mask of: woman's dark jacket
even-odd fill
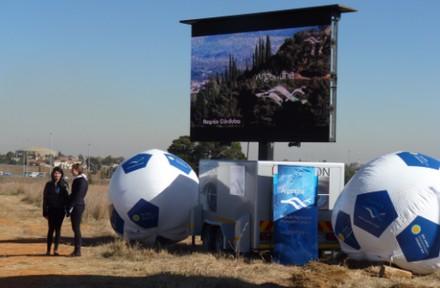
[[[70,211],[72,207],[79,206],[85,205],[84,199],[86,195],[88,188],[88,182],[84,176],[79,176],[74,179],[72,185],[71,194],[69,198],[69,202],[68,206]]]
[[[64,180],[60,180],[57,184],[53,181],[47,182],[44,189],[43,198],[43,216],[47,217],[50,209],[54,209],[65,210],[67,206],[69,197],[68,194],[68,184]]]

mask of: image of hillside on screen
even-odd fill
[[[329,133],[330,103],[330,62],[331,30],[330,26],[310,26],[305,27],[192,37],[191,80],[191,136],[196,139],[205,140],[216,140],[216,135],[220,133],[229,140],[239,140],[258,141],[264,139],[275,141],[289,141],[293,140],[312,141],[328,141]]]

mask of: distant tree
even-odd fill
[[[236,81],[238,77],[240,72],[237,65],[236,60],[231,54],[229,57],[229,62],[228,67],[227,74],[229,77],[228,81],[232,82]]]
[[[109,166],[113,164],[113,158],[110,155],[106,156],[103,160],[102,158],[101,164],[104,165]]]
[[[113,157],[110,155],[109,155],[102,159],[101,164],[107,166],[111,166],[115,164],[120,164],[123,160],[125,158],[121,157]]]
[[[10,151],[6,154],[6,158],[7,164],[16,164],[15,155],[15,153]]]
[[[345,183],[349,183],[348,182],[354,175],[360,167],[359,163],[350,163],[345,165]]]
[[[168,151],[178,156],[193,167],[194,169],[196,165],[196,163],[194,160],[195,143],[191,142],[190,137],[188,136],[181,136],[177,139],[173,140],[172,144],[168,147]]]
[[[260,68],[271,59],[272,55],[272,53],[270,37],[267,34],[266,39],[262,38],[258,38],[258,43],[256,44],[252,58],[252,68],[254,69],[258,69]]]
[[[87,160],[87,164],[91,165],[88,167],[89,171],[93,174],[95,174],[101,169],[102,165],[101,163],[102,159],[101,157],[91,157]]]
[[[79,153],[78,158],[81,163],[84,163],[85,162],[85,158],[81,153],[80,155]]]
[[[188,136],[181,136],[177,139],[173,140],[172,144],[169,146],[168,151],[178,156],[188,163],[198,174],[198,168],[199,160],[204,159],[217,159],[240,160],[244,160],[245,156],[241,150],[241,146],[239,142],[233,142],[229,145],[223,143],[217,142],[192,142]]]
[[[265,51],[266,52],[265,55],[265,60],[266,62],[270,60],[271,56],[272,56],[271,45],[270,37],[267,34],[266,38]]]
[[[101,179],[110,179],[112,175],[115,170],[115,168],[111,167],[105,167],[101,168],[101,169],[99,174]]]

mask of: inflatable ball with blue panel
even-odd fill
[[[121,164],[112,176],[109,189],[109,197],[113,207],[110,220],[114,230],[125,239],[140,241],[146,244],[153,244],[159,238],[174,242],[185,239],[189,234],[189,219],[191,210],[198,202],[198,177],[189,165],[178,157],[170,153],[155,149],[138,153]]]
[[[342,249],[350,257],[356,259],[391,262],[400,267],[423,275],[440,269],[440,161],[432,157],[418,153],[404,152],[396,152],[379,157],[363,166],[347,184],[337,200],[332,213],[332,224]]]

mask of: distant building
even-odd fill
[[[52,149],[41,147],[30,147],[30,148],[19,150],[16,151],[16,159],[23,159],[24,155],[25,157],[29,165],[38,165],[42,163],[48,163],[58,155],[58,151]]]
[[[61,157],[57,157],[55,161],[53,163],[54,167],[59,167],[63,169],[64,170],[69,170],[71,169],[73,164],[78,163],[80,162],[78,158],[74,156],[59,156]]]
[[[32,151],[38,155],[42,156],[51,156],[56,157],[59,153],[58,151],[51,149],[43,147],[31,147],[26,151]]]

